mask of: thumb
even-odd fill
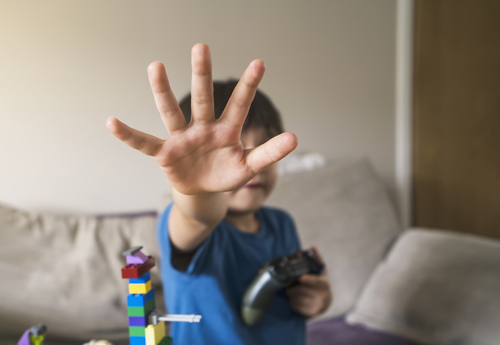
[[[292,133],[286,132],[272,138],[265,143],[251,150],[246,150],[246,155],[245,160],[248,167],[253,175],[257,174],[271,164],[276,162],[282,159],[296,148],[298,143],[297,137]]]

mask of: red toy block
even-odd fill
[[[155,266],[155,258],[152,256],[148,256],[149,259],[143,264],[129,264],[125,265],[122,269],[122,278],[125,279],[129,279],[138,278],[140,277],[149,271]]]

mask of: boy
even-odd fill
[[[181,104],[184,114],[171,91],[163,64],[154,62],[147,68],[156,103],[170,137],[165,141],[131,128],[113,118],[108,119],[107,127],[117,137],[132,147],[154,158],[171,184],[174,203],[168,207],[160,218],[158,232],[162,256],[161,267],[169,313],[203,314],[202,322],[196,325],[172,324],[171,335],[181,344],[305,344],[305,318],[319,314],[327,308],[332,298],[326,276],[303,275],[300,279],[300,284],[275,297],[264,317],[257,325],[250,327],[244,325],[239,315],[242,296],[247,286],[266,262],[276,257],[292,254],[301,249],[293,222],[285,212],[261,206],[275,185],[277,174],[275,163],[295,149],[298,139],[291,133],[283,133],[279,117],[269,101],[259,92],[256,98],[265,103],[256,112],[271,110],[264,116],[252,115],[244,125],[265,68],[262,61],[254,60],[246,70],[237,85],[224,85],[234,90],[228,101],[219,95],[217,83],[215,94],[217,101],[214,105],[214,86],[211,75],[211,60],[208,45],[196,44],[192,51],[192,79],[191,108],[185,101]],[[217,121],[213,112],[221,107],[225,107]]]

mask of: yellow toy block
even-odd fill
[[[164,321],[160,321],[156,326],[151,324],[147,326],[145,330],[146,338],[146,345],[155,345],[159,344],[166,335],[165,330],[165,323]]]
[[[147,294],[151,289],[151,281],[146,282],[148,283],[142,284],[129,284],[129,293],[132,294]]]
[[[43,345],[44,339],[44,335],[34,336],[36,335],[30,334],[30,343],[33,345]],[[161,342],[161,339],[160,340]]]

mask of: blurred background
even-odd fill
[[[303,1],[122,1],[75,1],[49,0],[44,1],[2,1],[0,16],[0,43],[2,54],[0,69],[0,158],[0,201],[30,211],[82,213],[105,213],[157,209],[161,195],[169,189],[168,183],[152,159],[130,149],[107,131],[104,121],[112,115],[131,126],[162,138],[167,135],[154,103],[146,71],[148,64],[156,60],[164,63],[175,95],[180,100],[190,89],[190,49],[197,42],[209,44],[212,54],[214,79],[238,78],[253,59],[264,59],[267,69],[261,87],[282,113],[286,129],[299,137],[298,151],[317,151],[329,159],[343,157],[369,157],[395,199],[395,86],[396,0]]]
[[[282,115],[286,129],[298,135],[297,157],[324,157],[330,165],[323,169],[283,176],[270,201],[292,213],[305,248],[316,243],[327,261],[336,302],[322,317],[347,317],[348,323],[392,333],[427,344],[497,344],[500,315],[500,101],[500,0],[362,0],[266,1],[108,0],[104,1],[26,0],[1,0],[0,5],[0,277],[0,327],[0,345],[5,334],[12,334],[12,345],[27,326],[44,319],[54,336],[81,338],[114,336],[127,342],[126,283],[119,274],[124,261],[120,253],[132,245],[144,244],[146,253],[159,257],[155,231],[158,209],[166,202],[170,186],[153,160],[116,139],[104,126],[110,115],[135,128],[166,139],[167,134],[154,103],[146,71],[152,61],[164,62],[174,93],[179,100],[189,91],[191,78],[190,50],[199,41],[211,46],[214,79],[239,78],[252,59],[264,59],[267,69],[260,89],[272,99]],[[161,294],[160,274],[153,270],[156,291]],[[338,335],[336,319],[328,327],[331,337]]]

